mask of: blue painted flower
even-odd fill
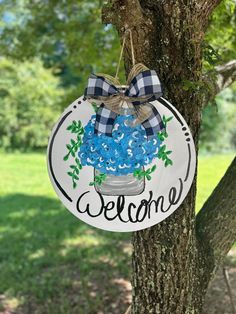
[[[146,135],[144,128],[140,125],[134,127],[130,126],[135,117],[131,116],[118,116],[115,122],[112,137],[109,137],[101,134],[97,135],[94,134],[95,118],[95,114],[85,127],[85,132],[83,138],[83,143],[78,154],[83,166],[87,165],[92,166],[104,173],[118,175],[124,175],[129,173],[133,173],[136,169],[140,169],[142,166],[150,164],[154,158],[157,158],[157,153],[161,143],[156,136],[148,141]]]

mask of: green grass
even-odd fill
[[[197,186],[197,190],[196,211],[200,210],[205,201],[211,193],[224,174],[234,157],[231,153],[227,155],[222,155],[204,156],[200,157],[198,161],[198,167]]]
[[[105,232],[91,227],[79,221],[63,207],[57,198],[50,184],[47,174],[45,156],[38,154],[0,154],[0,175],[0,313],[3,308],[12,310],[16,309],[16,313],[65,314],[75,314],[110,313],[123,313],[127,306],[124,301],[129,278],[130,260],[131,251],[129,242],[130,234]],[[223,156],[201,157],[199,163],[197,207],[199,209],[224,173],[232,159],[233,155],[223,155]]]

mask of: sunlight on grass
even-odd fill
[[[3,311],[5,306],[9,308],[14,311],[19,306],[22,301],[22,300],[19,299],[14,297],[13,298],[9,297],[8,297],[4,295],[3,297],[1,296],[3,298],[2,303],[3,303],[3,307],[2,309]],[[1,309],[1,302],[0,304],[0,311]],[[7,312],[2,312],[0,313],[5,313],[7,314]],[[9,314],[11,313],[9,312],[8,312]]]
[[[13,219],[20,219],[24,218],[27,213],[27,217],[33,217],[37,215],[37,211],[34,209],[28,209],[27,212],[23,211],[16,212],[10,213],[8,214],[8,218]]]
[[[42,249],[41,249],[37,250],[37,251],[33,253],[28,256],[29,260],[32,260],[43,257],[45,255],[45,251]]]
[[[77,237],[71,238],[64,240],[62,244],[66,246],[77,246],[77,245],[85,247],[97,245],[101,244],[101,241],[97,238],[93,236],[84,236],[78,235]]]
[[[0,195],[14,192],[15,193],[21,192],[32,195],[37,194],[46,195],[55,196],[53,189],[50,184],[50,181],[47,174],[46,156],[39,154],[34,153],[30,154],[22,154],[18,153],[14,154],[5,154],[1,153],[1,160],[0,171],[1,175],[0,186]]]
[[[95,247],[99,245],[102,245],[102,240],[97,237],[96,237],[93,235],[89,236],[83,235],[77,235],[72,238],[68,238],[62,241],[62,244],[60,244],[64,247],[60,250],[60,254],[63,256],[65,256],[73,249],[83,249],[91,247]]]

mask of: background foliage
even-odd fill
[[[64,93],[62,89],[58,87],[59,83],[59,79],[52,74],[51,70],[45,69],[39,60],[19,62],[3,58],[0,61],[0,96],[1,100],[0,113],[0,145],[4,147],[12,147],[21,149],[25,149],[31,147],[38,148],[47,146],[48,135],[48,131],[52,126],[59,113],[58,104]]]
[[[27,0],[0,0],[0,12],[2,18],[0,24],[1,89],[0,96],[0,130],[1,136],[0,143],[1,147],[21,148],[26,149],[46,146],[47,139],[52,125],[56,120],[59,113],[71,102],[83,93],[89,73],[100,71],[114,74],[119,54],[120,44],[116,33],[112,27],[101,25],[100,10],[103,1],[93,0],[88,2],[73,0],[62,1],[56,0],[31,1]],[[235,31],[236,23],[236,0],[224,0],[210,19],[210,26],[203,45],[203,71],[213,70],[215,65],[225,62],[235,57],[236,39]],[[233,116],[233,106],[236,96],[235,87],[224,92],[216,99],[216,103],[206,108],[203,113],[201,147],[206,151],[218,151],[234,149],[235,123]]]

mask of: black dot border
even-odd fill
[[[189,138],[190,134],[188,131],[186,126],[183,126],[182,129],[183,132],[186,132],[184,134],[186,138],[186,142],[190,142],[191,140],[190,136]]]

